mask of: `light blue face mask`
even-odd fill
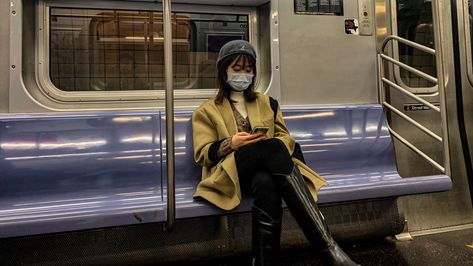
[[[227,71],[228,80],[227,78],[227,83],[231,86],[233,90],[238,91],[243,91],[247,89],[250,85],[252,82],[254,76],[253,74],[237,73],[228,73]]]

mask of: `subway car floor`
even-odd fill
[[[447,266],[460,265],[464,266],[469,265],[473,265],[473,229],[460,230],[426,235],[414,236],[412,240],[402,241],[387,239],[366,242],[342,246],[354,261],[364,266],[386,266],[391,265],[430,266],[443,265]],[[308,248],[292,250],[281,250],[280,266],[298,266],[323,265],[320,259]],[[171,264],[174,265],[205,265],[222,266],[251,265],[251,259],[249,255],[232,257],[216,260],[212,260],[187,263]]]

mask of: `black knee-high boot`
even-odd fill
[[[278,174],[277,176],[282,178],[281,185],[281,190],[283,198],[287,205],[291,213],[303,231],[310,243],[318,249],[322,251],[322,256],[323,260],[326,265],[347,266],[354,266],[359,264],[354,263],[338,245],[331,236],[325,223],[324,219],[317,206],[297,166],[294,167],[291,173],[287,175],[282,175]]]
[[[280,248],[281,228],[281,218],[275,220],[256,206],[252,206],[252,251],[254,260],[252,265],[278,265],[278,257]]]

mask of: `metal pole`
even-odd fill
[[[416,95],[409,91],[405,89],[391,81],[383,77],[382,80],[385,84],[386,83],[392,87],[390,88],[393,88],[404,94],[409,97],[422,103],[430,108],[435,111],[441,113],[441,108],[440,108],[425,100]]]
[[[446,174],[446,169],[443,167],[438,163],[408,141],[401,136],[388,126],[388,129],[392,135],[409,148],[416,153],[422,157],[433,166],[437,168],[441,172]]]
[[[442,26],[442,18],[439,11],[441,7],[439,6],[441,1],[435,0],[432,3],[434,34],[435,40],[436,60],[437,72],[438,86],[440,102],[442,129],[443,148],[444,164],[445,174],[451,177],[450,160],[449,148],[448,127],[447,120],[446,99],[445,86],[443,56],[442,35],[443,31]]]
[[[383,65],[384,63],[381,57],[381,56],[380,52],[377,56],[378,74],[378,99],[380,104],[381,104],[387,100],[385,98],[385,94],[384,89],[385,91],[384,85],[384,81],[383,83],[382,79],[384,76],[384,69]]]
[[[175,218],[175,170],[174,137],[174,106],[173,83],[173,72],[172,65],[173,67],[172,54],[172,33],[171,10],[171,0],[163,0],[163,18],[164,36],[165,82],[166,86],[165,95],[166,129],[166,155],[167,177],[167,217],[166,230],[170,231],[173,229]]]
[[[423,45],[417,43],[395,35],[390,35],[384,40],[380,50],[382,54],[387,44],[390,40],[396,40],[407,45],[415,48],[430,54],[434,55],[436,54],[436,50]]]
[[[406,115],[402,112],[396,108],[385,101],[383,104],[385,107],[389,109],[396,114],[407,121],[421,130],[433,138],[440,142],[444,141],[442,139],[442,138],[415,120]]]
[[[427,74],[421,71],[407,65],[401,62],[383,54],[380,54],[381,58],[391,62],[391,63],[395,64],[412,73],[418,75],[431,82],[436,84],[438,83],[438,79]]]

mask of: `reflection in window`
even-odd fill
[[[164,41],[162,12],[116,10],[50,8],[50,77],[53,84],[59,89],[65,91],[83,91],[162,90],[164,86]],[[220,47],[228,41],[236,39],[248,39],[248,17],[241,15],[225,15],[182,13],[172,13],[172,20],[174,81],[176,89],[201,89],[216,88],[216,60]]]
[[[397,0],[398,35],[399,36],[423,45],[434,49],[434,42],[433,22],[432,13],[432,3],[428,0]],[[399,43],[399,53],[400,61],[409,65],[432,76],[436,77],[436,67],[435,56]],[[406,85],[413,88],[425,87],[433,87],[435,84],[405,70],[401,69],[401,78]]]

